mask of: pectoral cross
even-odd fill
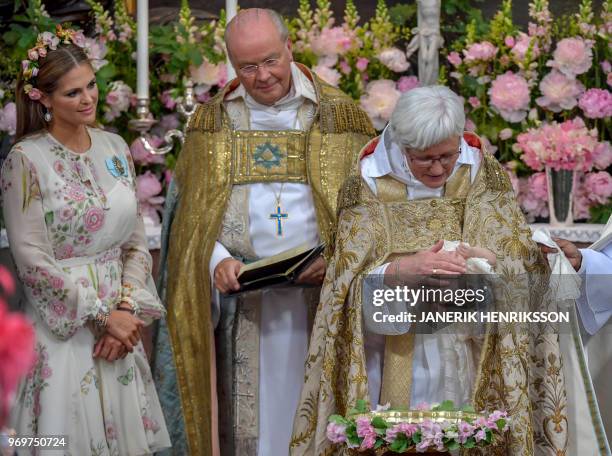
[[[277,225],[277,233],[278,237],[283,235],[282,226],[282,219],[286,219],[288,218],[288,214],[286,213],[282,213],[282,211],[280,205],[277,205],[277,209],[276,213],[274,213],[270,214],[269,218],[272,219],[276,219]]]

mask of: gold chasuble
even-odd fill
[[[333,245],[337,195],[361,148],[375,133],[369,119],[347,95],[323,82],[303,66],[298,67],[313,81],[318,101],[317,110],[310,129],[306,132],[288,131],[233,131],[223,103],[224,97],[238,86],[238,80],[231,81],[223,91],[205,104],[199,106],[189,123],[187,137],[176,167],[175,177],[180,193],[180,201],[171,229],[168,268],[167,319],[171,339],[190,454],[195,455],[211,455],[211,374],[210,370],[211,334],[211,289],[209,263],[215,242],[219,238],[223,219],[234,184],[262,182],[303,182],[311,186],[320,234],[325,243]]]
[[[488,248],[497,255],[496,273],[502,278],[494,289],[495,310],[526,310],[537,308],[550,311],[555,305],[546,299],[547,268],[517,202],[506,173],[494,157],[484,152],[475,180],[470,184],[468,172],[460,167],[446,185],[444,198],[407,200],[406,186],[389,177],[376,178],[377,197],[362,179],[359,162],[341,190],[335,250],[329,263],[312,332],[306,365],[305,382],[295,419],[291,448],[291,455],[316,456],[341,454],[342,448],[331,443],[326,436],[327,419],[333,414],[345,415],[361,398],[369,403],[368,381],[364,349],[364,325],[362,311],[362,286],[365,275],[399,255],[429,248],[439,239],[461,240],[475,246]],[[557,334],[551,331],[507,325],[484,335],[477,375],[472,390],[472,402],[476,410],[507,410],[511,418],[510,430],[505,434],[499,446],[467,454],[532,455],[564,455],[567,441],[566,395]],[[386,337],[381,396],[395,405],[408,406],[412,384],[412,334]],[[482,148],[477,136],[466,134],[465,139],[473,147]],[[363,156],[374,151],[378,138],[364,148]],[[532,273],[530,281],[525,278],[527,272]]]

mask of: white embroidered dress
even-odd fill
[[[68,435],[69,447],[63,451],[41,451],[37,454],[85,456],[90,455],[143,455],[171,446],[146,357],[141,343],[123,359],[111,363],[92,356],[96,338],[91,329],[92,320],[104,303],[112,310],[123,298],[133,303],[139,317],[149,323],[164,313],[151,278],[151,261],[136,198],[133,167],[127,145],[119,136],[96,129],[88,129],[92,146],[85,153],[76,153],[66,148],[47,133],[37,134],[15,145],[3,165],[1,180],[4,216],[12,254],[26,294],[25,310],[35,325],[37,361],[19,389],[10,423],[20,435]]]

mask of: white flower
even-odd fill
[[[406,71],[410,65],[406,58],[406,55],[399,49],[394,47],[392,48],[385,49],[378,54],[378,58],[386,67],[395,72],[400,73]]]

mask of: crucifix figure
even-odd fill
[[[284,212],[283,214],[279,203],[279,205],[277,205],[277,209],[276,213],[274,213],[270,214],[269,218],[272,219],[276,219],[277,225],[277,233],[278,237],[283,235],[282,226],[282,219],[287,219],[289,214],[285,213]]]

